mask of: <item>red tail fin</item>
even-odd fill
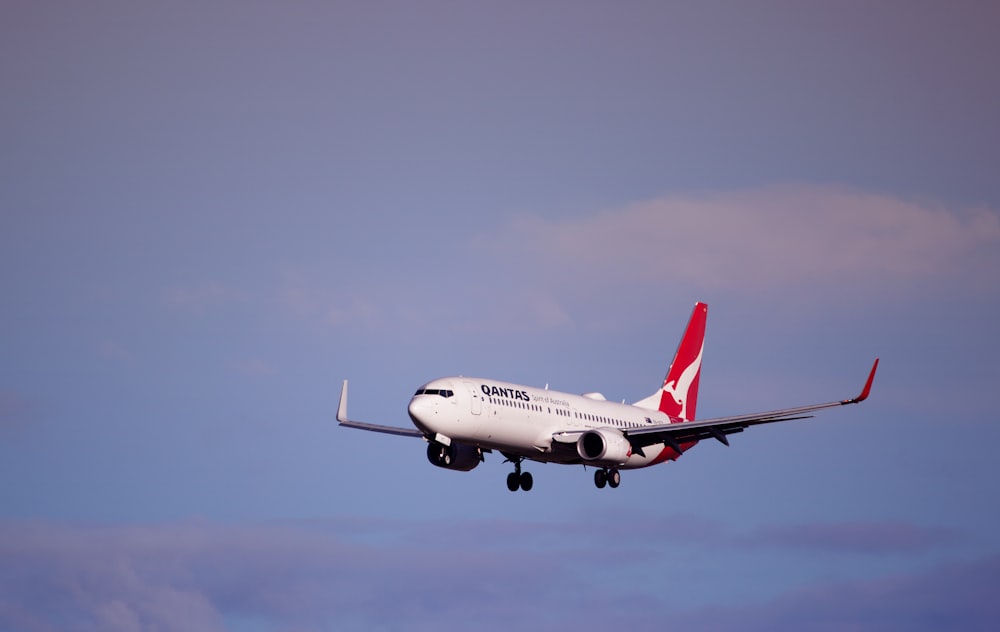
[[[689,420],[695,419],[698,389],[707,317],[707,305],[700,302],[696,304],[684,334],[660,390],[635,405],[650,409],[657,409],[669,415]]]

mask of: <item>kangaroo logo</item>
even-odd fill
[[[692,419],[688,415],[688,402],[692,402],[691,411],[693,415],[697,391],[692,389],[698,377],[700,370],[704,345],[702,345],[697,356],[681,373],[675,380],[667,380],[662,388],[662,394],[660,410],[668,414],[685,419]]]

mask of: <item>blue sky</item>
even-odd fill
[[[16,630],[221,630],[430,629],[474,619],[480,629],[679,625],[689,629],[994,629],[1000,616],[1000,514],[996,500],[1000,354],[1000,77],[1000,11],[988,3],[860,2],[236,3],[14,2],[0,10],[0,628]],[[676,463],[626,474],[618,491],[596,490],[584,469],[534,464],[535,490],[511,495],[499,456],[467,474],[433,468],[419,441],[339,429],[333,421],[341,379],[351,378],[351,417],[403,426],[412,390],[431,378],[462,373],[636,401],[656,388],[696,300],[711,305],[698,414],[708,417],[849,397],[859,390],[874,356],[882,359],[872,398],[862,406],[823,412],[814,420],[756,428],[723,445],[702,444]]]

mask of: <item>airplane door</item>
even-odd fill
[[[470,394],[471,408],[472,415],[480,415],[482,411],[482,401],[480,392],[472,382],[464,382]]]

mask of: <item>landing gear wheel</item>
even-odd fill
[[[510,491],[513,492],[517,491],[521,485],[521,476],[516,472],[511,472],[507,478],[507,486]]]
[[[523,491],[527,492],[531,490],[533,486],[533,479],[532,475],[528,472],[524,472],[520,477],[520,487]]]
[[[621,479],[619,471],[616,469],[611,469],[607,475],[607,479],[608,485],[612,488],[617,488],[620,484]]]
[[[508,474],[507,481],[507,486],[509,490],[513,492],[520,489],[526,492],[531,490],[533,485],[533,479],[531,474],[527,472],[522,473],[521,464],[524,458],[505,454],[507,461],[514,464],[515,471]]]
[[[602,490],[608,482],[607,473],[605,470],[602,469],[595,471],[594,480],[596,487]]]

